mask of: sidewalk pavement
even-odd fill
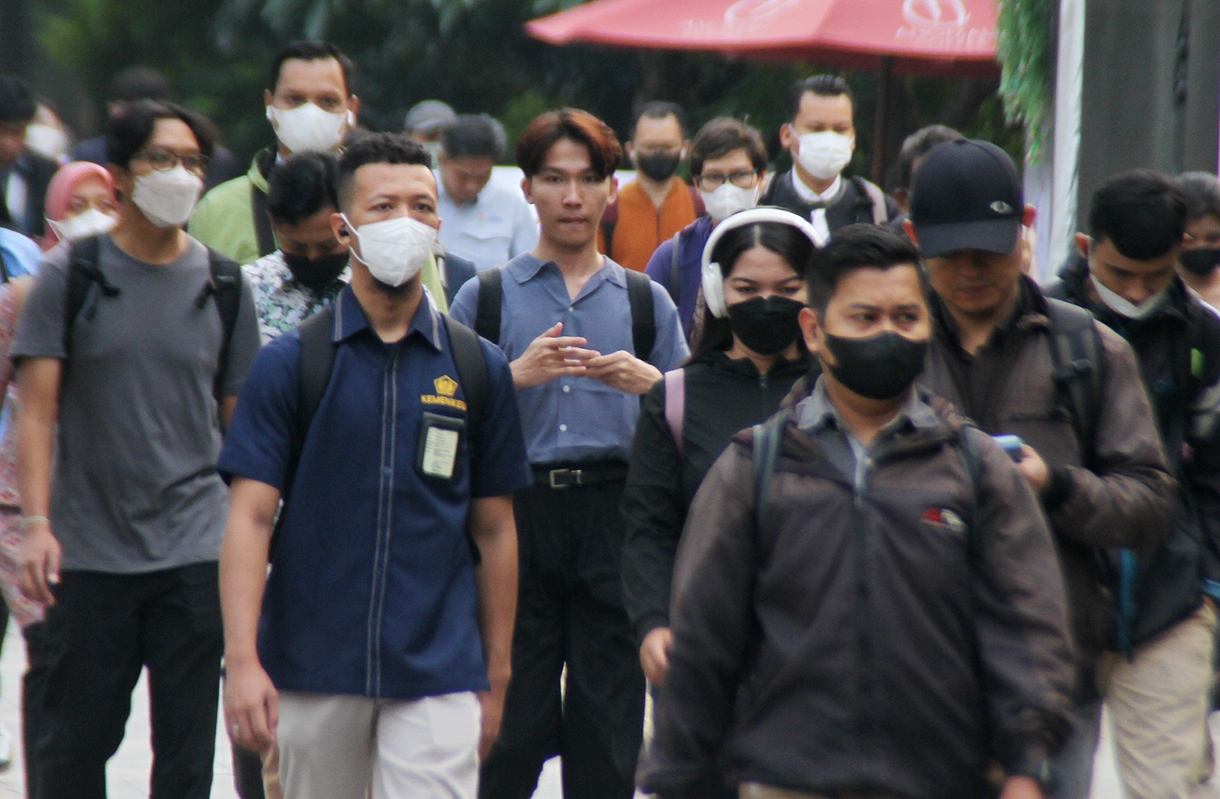
[[[109,799],[145,799],[148,795],[148,778],[151,760],[146,680],[142,677],[133,697],[132,710],[123,744],[108,766],[107,778]],[[0,775],[0,799],[19,799],[24,796],[24,775],[20,742],[20,679],[25,666],[24,644],[14,624],[10,624],[0,660],[0,722],[14,737],[13,765]],[[1122,799],[1109,743],[1105,733],[1099,749],[1090,799]],[[211,799],[236,799],[228,739],[222,722],[218,723],[214,781]],[[558,758],[547,763],[533,799],[562,799]],[[1220,780],[1214,780],[1191,795],[1193,799],[1220,799]],[[1220,743],[1220,714],[1214,714],[1210,720],[1214,742]]]

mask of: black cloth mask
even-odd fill
[[[681,159],[680,153],[659,152],[650,154],[638,154],[636,159],[639,170],[650,179],[657,182],[662,182],[669,179],[676,171]]]
[[[785,297],[773,295],[766,297],[756,297],[727,306],[730,328],[743,345],[759,355],[772,356],[782,352],[790,346],[800,334],[798,315],[804,306],[801,302]]]
[[[1212,248],[1195,248],[1197,249],[1182,250],[1179,254],[1179,261],[1184,269],[1193,274],[1199,276],[1207,275],[1220,264],[1220,249]]]
[[[344,251],[311,259],[299,254],[282,253],[285,263],[296,280],[308,288],[314,290],[325,288],[341,274],[348,263],[349,253]]]
[[[824,364],[831,374],[850,391],[867,398],[881,400],[897,397],[909,388],[923,368],[925,354],[929,343],[927,339],[911,340],[895,332],[886,332],[864,338],[846,338],[825,334],[827,347],[836,360],[836,365]]]

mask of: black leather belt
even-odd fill
[[[535,484],[547,486],[553,489],[559,489],[611,482],[620,482],[625,480],[627,475],[627,466],[620,462],[591,462],[584,464],[546,464],[531,467]]]

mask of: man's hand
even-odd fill
[[[62,552],[60,545],[54,536],[47,521],[30,519],[32,523],[24,532],[19,567],[19,586],[22,593],[31,600],[48,607],[55,604],[55,598],[50,587],[58,584]]]
[[[478,747],[478,753],[481,761],[485,761],[498,737],[502,721],[506,694],[507,681],[497,681],[492,682],[492,691],[479,691],[478,696],[481,708],[481,732]]]
[[[575,377],[586,376],[586,360],[599,356],[598,352],[583,348],[587,341],[582,337],[563,337],[559,335],[564,325],[561,321],[533,341],[522,355],[510,364],[515,388],[520,389],[540,385],[560,377]]]
[[[1040,496],[1046,487],[1050,476],[1049,468],[1037,452],[1027,444],[1022,444],[1021,451],[1022,458],[1016,465],[1018,469],[1028,480],[1036,495]]]
[[[653,629],[646,634],[640,649],[640,659],[643,671],[648,681],[655,686],[661,686],[664,681],[668,667],[668,655],[673,643],[672,631],[668,628],[660,627]]]
[[[224,713],[227,729],[233,742],[239,746],[263,754],[275,745],[275,733],[278,722],[278,693],[265,671],[257,661],[231,663],[226,660],[224,688]]]
[[[1006,779],[999,799],[1043,799],[1044,795],[1038,784],[1034,779],[1024,776],[1014,776]]]
[[[659,369],[647,362],[638,358],[624,350],[591,358],[584,362],[587,369],[586,376],[600,381],[610,387],[626,393],[639,395],[647,392],[663,376]]]

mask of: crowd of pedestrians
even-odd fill
[[[22,80],[0,75],[0,593],[23,633],[29,665],[21,689],[27,795],[40,799],[101,799],[140,672],[149,671],[154,799],[204,799],[211,789],[219,690],[242,799],[530,798],[546,760],[559,754],[568,799],[627,799],[638,789],[665,799],[1086,799],[1105,706],[1110,711],[1122,787],[1131,799],[1184,799],[1213,772],[1209,733],[1220,578],[1220,187],[1215,175],[1126,171],[1097,187],[1073,253],[1044,287],[1031,276],[1033,213],[1014,162],[1000,147],[933,125],[904,141],[893,195],[848,171],[855,145],[855,98],[843,78],[821,74],[793,84],[779,140],[793,167],[776,173],[758,129],[725,116],[692,131],[674,103],[642,104],[624,141],[592,114],[568,107],[538,115],[512,144],[520,187],[493,177],[510,144],[499,121],[427,100],[410,109],[401,132],[362,131],[353,64],[329,43],[288,44],[272,61],[264,101],[271,145],[243,172],[207,120],[172,101],[168,81],[143,67],[120,73],[109,94],[107,133],[72,150]],[[653,696],[652,738],[644,741],[646,695]],[[0,766],[14,746],[0,730]]]

